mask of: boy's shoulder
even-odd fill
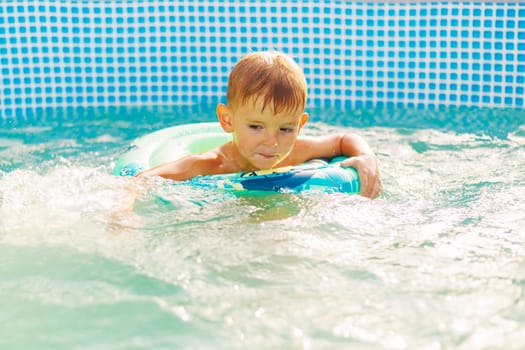
[[[331,135],[313,136],[300,136],[296,141],[293,151],[289,157],[289,164],[298,164],[316,158],[330,158],[340,153],[340,135],[332,134]]]
[[[239,170],[234,165],[238,163],[232,161],[232,160],[224,146],[221,146],[205,152],[200,154],[189,156],[189,164],[188,165],[195,169],[195,171],[199,173],[199,175],[207,175],[214,174],[238,172]]]
[[[313,147],[322,145],[326,145],[328,143],[338,142],[342,135],[334,134],[328,134],[326,135],[313,136],[307,135],[302,135],[297,138],[296,143],[296,147]]]

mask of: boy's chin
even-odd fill
[[[271,160],[273,161],[263,160],[252,160],[250,163],[251,168],[256,171],[258,170],[262,170],[269,169],[276,167],[278,165],[279,161]]]
[[[276,168],[280,167],[279,162],[263,162],[265,163],[253,164],[253,165],[256,170],[263,170]]]

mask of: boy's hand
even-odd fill
[[[371,198],[377,198],[382,190],[382,186],[378,164],[377,157],[373,154],[365,154],[358,156],[348,158],[341,162],[341,166],[348,167],[353,167],[357,170],[360,180],[361,190],[360,195]]]

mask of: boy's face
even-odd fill
[[[225,131],[233,133],[233,141],[238,159],[245,166],[256,169],[266,169],[278,166],[281,161],[291,152],[301,129],[307,120],[308,115],[301,110],[293,112],[281,112],[275,115],[272,109],[269,105],[262,112],[262,102],[260,98],[253,104],[248,104],[237,107],[234,111],[225,106],[226,112],[226,128],[219,114],[219,118]]]

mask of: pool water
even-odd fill
[[[229,197],[183,186],[175,187],[161,179],[141,180],[109,176],[116,158],[134,138],[158,129],[186,122],[213,121],[213,107],[191,107],[59,112],[33,121],[4,121],[0,133],[0,345],[4,348],[219,349],[519,349],[525,342],[525,110],[459,109],[433,110],[399,109],[312,109],[305,134],[352,131],[363,135],[379,155],[385,190],[377,201],[344,194],[275,194],[264,197]],[[133,212],[124,211],[130,191],[141,194]]]

